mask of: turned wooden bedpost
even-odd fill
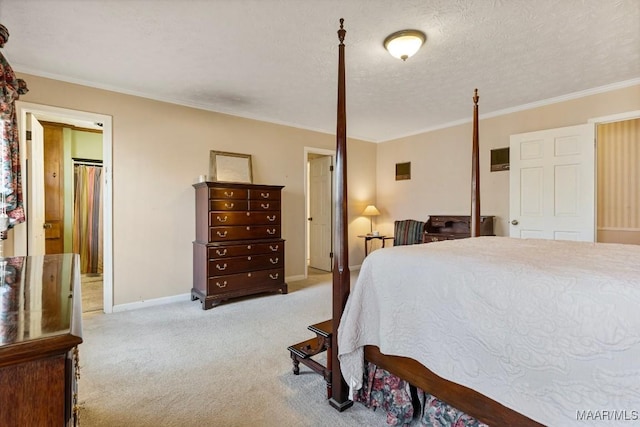
[[[338,35],[340,41],[339,48],[338,79],[337,114],[336,148],[335,183],[335,222],[333,272],[332,304],[333,314],[332,323],[333,329],[330,359],[331,373],[331,396],[329,402],[336,410],[343,411],[354,403],[348,399],[348,387],[342,377],[338,356],[337,333],[341,316],[350,291],[350,274],[348,263],[347,173],[346,103],[344,49],[344,40],[346,32],[343,27],[344,19],[340,19],[340,27]]]
[[[480,236],[480,224],[481,220],[480,215],[480,178],[479,155],[479,142],[478,119],[478,105],[479,97],[477,87],[474,92],[473,129],[472,158],[471,199],[471,237],[475,237]]]

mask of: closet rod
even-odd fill
[[[74,164],[80,164],[96,166],[102,166],[102,160],[98,160],[81,158],[72,158]]]

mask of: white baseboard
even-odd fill
[[[182,294],[166,297],[157,298],[130,303],[115,305],[113,307],[113,312],[120,312],[134,310],[149,307],[167,304],[177,302],[188,300],[190,299],[190,293],[185,293],[187,294]]]
[[[140,309],[143,308],[161,305],[177,302],[189,300],[191,296],[190,292],[185,294],[181,294],[167,297],[163,297],[129,303],[116,305],[113,306],[113,313]],[[292,282],[305,279],[304,275],[296,275],[284,278],[286,282]],[[352,271],[360,269],[361,265],[349,266]]]

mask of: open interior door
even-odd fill
[[[31,139],[29,146],[29,152],[27,164],[28,199],[27,222],[27,243],[28,255],[40,255],[45,254],[45,235],[44,226],[45,222],[44,161],[44,128],[33,114],[27,113],[27,122],[30,123]]]
[[[595,241],[595,155],[594,124],[583,125],[512,135],[510,141],[510,236],[521,238],[538,238],[564,240]]]
[[[309,237],[310,241],[309,256],[309,266],[315,268],[326,271],[331,271],[332,233],[331,235],[332,219],[332,181],[331,176],[332,156],[323,156],[309,161],[309,192],[310,196],[309,205]]]

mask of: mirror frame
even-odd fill
[[[252,165],[252,156],[249,154],[245,154],[211,150],[210,153],[209,180],[216,182],[245,183],[253,184]]]

